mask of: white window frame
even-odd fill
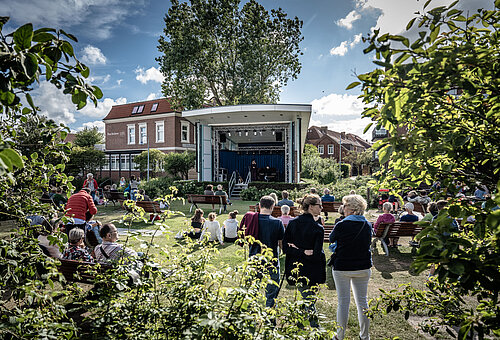
[[[119,169],[119,155],[117,154],[112,154],[111,157],[111,170],[114,171],[120,170]]]
[[[131,124],[127,125],[127,144],[130,145],[134,144],[136,143],[135,134],[135,124]],[[131,130],[133,130],[133,133],[131,133]]]
[[[139,144],[142,145],[147,144],[148,137],[147,124],[148,123],[140,123],[139,125],[138,123],[139,131]],[[141,130],[143,127],[145,130],[145,134],[143,137]],[[146,138],[143,138],[144,137]]]
[[[328,144],[328,155],[333,155],[334,153],[334,145],[332,144]]]
[[[156,143],[164,143],[165,141],[165,136],[164,121],[159,121],[155,122],[155,129]],[[161,133],[159,130],[161,126]]]
[[[129,155],[127,154],[122,154],[120,158],[121,160],[121,170],[129,170]]]
[[[153,102],[152,107],[150,112],[156,112],[158,107],[158,103],[154,103]]]
[[[189,122],[181,121],[181,137],[180,135],[181,142],[188,143],[190,142],[190,126]],[[183,128],[186,127],[187,135],[186,133],[187,137],[186,139],[183,139]]]
[[[322,154],[320,155],[324,154],[324,145],[318,145],[318,150],[319,154]]]

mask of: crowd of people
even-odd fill
[[[294,202],[287,190],[281,191],[281,200],[273,193],[262,197],[257,204],[256,212],[246,212],[239,222],[237,210],[230,211],[222,224],[217,221],[217,213],[211,212],[204,219],[204,210],[197,208],[190,220],[190,231],[180,231],[176,238],[188,238],[201,242],[212,242],[222,245],[235,242],[243,236],[252,236],[259,241],[249,245],[249,256],[260,254],[263,246],[272,250],[272,259],[266,269],[273,283],[268,284],[265,290],[266,306],[274,307],[283,278],[291,285],[295,285],[306,302],[305,310],[314,311],[319,284],[326,283],[326,266],[331,266],[338,298],[336,339],[344,339],[348,319],[351,290],[356,304],[360,330],[359,339],[369,339],[369,320],[365,312],[368,307],[367,292],[372,268],[371,239],[382,223],[432,221],[447,204],[446,200],[432,201],[426,190],[409,190],[401,201],[393,194],[394,200],[387,199],[382,206],[382,214],[372,223],[365,218],[364,213],[367,209],[367,201],[353,191],[343,197],[333,229],[329,236],[331,254],[329,262],[323,249],[325,221],[329,218],[327,211],[322,218],[322,202],[335,202],[335,197],[328,188],[323,189],[321,197],[315,188],[311,188],[307,194]],[[88,262],[111,263],[121,258],[137,259],[141,254],[118,243],[119,232],[112,222],[102,225],[93,219],[97,211],[96,197],[97,182],[90,173],[81,189],[67,199],[60,190],[55,190],[52,199],[65,204],[66,221],[63,228],[68,235],[68,245],[62,253],[48,241],[48,236],[56,230],[53,226],[47,226],[46,220],[33,219],[33,223],[44,224],[48,227],[37,238],[46,255],[64,259]],[[130,195],[131,199],[151,200],[143,189],[139,190],[139,181],[133,175],[128,183],[123,176],[118,184]],[[219,183],[215,189],[212,184],[205,186],[204,195],[224,195],[230,205],[228,194]],[[478,186],[473,195],[478,199],[484,199],[490,193],[482,186]],[[398,247],[398,238],[390,237],[384,240],[389,247]],[[285,257],[284,277],[281,277],[279,256],[282,252]],[[312,327],[319,327],[318,319],[312,316],[309,321]],[[280,207],[281,215],[276,218],[272,216],[275,206]],[[416,205],[425,207],[424,215],[415,211]],[[450,224],[458,230],[459,226],[456,220],[450,218]],[[299,214],[291,215],[292,209],[300,210]],[[417,242],[412,239],[409,245],[418,246]],[[114,185],[108,190],[116,190]],[[400,205],[404,211],[399,212]]]

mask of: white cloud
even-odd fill
[[[95,120],[97,121],[83,123],[82,126],[81,126],[76,129],[77,131],[81,131],[85,128],[89,128],[90,129],[94,127],[97,127],[99,132],[104,133],[105,128],[104,130],[105,125],[103,121],[99,120]]]
[[[349,13],[348,13],[346,17],[338,20],[337,19],[336,24],[339,26],[344,27],[350,30],[353,26],[353,22],[361,18],[361,15],[354,10]]]
[[[343,41],[339,46],[333,47],[330,51],[330,55],[334,55],[343,56],[347,53],[348,49],[347,47],[348,41]]]
[[[10,16],[12,21],[18,24],[22,24],[30,22],[37,26],[58,28],[63,26],[68,33],[76,30],[77,26],[83,25],[81,32],[85,32],[94,38],[106,39],[112,35],[112,30],[118,25],[126,22],[125,18],[135,15],[143,8],[146,0],[75,0],[71,1],[65,0],[18,0],[14,1],[2,1],[2,15]]]
[[[81,58],[82,62],[93,65],[102,64],[106,64],[107,60],[107,59],[99,48],[94,46],[88,45],[83,49],[83,55]]]
[[[158,94],[156,93],[151,93],[147,96],[146,100],[151,100],[159,98]]]
[[[356,95],[340,94],[333,93],[312,101],[312,115],[310,125],[323,126],[327,126],[332,130],[339,132],[343,132],[353,133],[365,139],[370,139],[371,137],[368,131],[364,136],[363,134],[364,128],[372,121],[368,118],[362,118],[361,115],[364,106],[361,100]]]
[[[105,117],[113,105],[118,105],[127,103],[127,99],[122,97],[115,100],[110,98],[106,98],[98,102],[97,108],[92,102],[88,102],[84,108],[78,111],[75,104],[72,103],[70,95],[63,94],[63,92],[50,83],[42,80],[39,87],[32,92],[33,99],[36,105],[40,107],[42,116],[44,115],[58,123],[62,123],[69,125],[76,122],[76,116],[81,120],[86,118],[97,119],[101,119]]]
[[[146,70],[144,68],[138,67],[135,71],[136,75],[136,79],[139,81],[143,84],[145,84],[149,81],[151,81],[161,83],[163,82],[164,78],[163,74],[156,68],[152,67]]]
[[[354,0],[358,12],[363,16],[373,12],[374,10],[378,12],[377,24],[373,28],[380,28],[380,33],[387,33],[396,34],[404,32],[407,24],[415,16],[415,12],[423,13],[423,6],[426,1],[405,1],[403,6],[401,0]],[[492,0],[475,0],[473,1],[460,1],[455,8],[463,10],[468,10],[472,13],[479,8],[485,8],[492,9]],[[439,6],[446,6],[451,4],[455,0],[433,0],[426,9],[426,11]]]
[[[334,55],[343,56],[349,51],[347,50],[354,48],[361,40],[362,36],[361,32],[360,34],[355,35],[352,41],[343,41],[339,46],[333,47],[330,51],[330,55]]]
[[[79,111],[83,115],[88,117],[103,118],[108,114],[112,106],[117,105],[126,104],[128,99],[121,97],[115,100],[110,98],[106,98],[98,102],[97,107],[90,101],[84,108]]]
[[[121,86],[121,84],[123,81],[123,79],[118,79],[116,82],[118,86]]]

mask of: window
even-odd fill
[[[109,170],[109,165],[110,155],[106,154],[104,159],[104,163],[102,167],[102,170]]]
[[[156,143],[163,143],[164,141],[164,122],[162,121],[160,122],[156,122]]]
[[[119,156],[120,155],[111,155],[111,170],[118,170]]]
[[[132,115],[133,114],[137,113],[138,107],[139,106],[134,106],[132,111]]]
[[[140,105],[139,107],[138,105],[137,113],[142,113],[144,108],[144,105]]]
[[[324,145],[318,145],[318,151],[320,154],[324,154]]]
[[[189,123],[187,122],[181,122],[181,142],[184,142],[189,143]]]
[[[329,144],[328,147],[328,153],[329,155],[333,155],[334,153],[334,146],[333,144]]]
[[[128,144],[135,144],[135,125],[129,125],[127,126],[128,136]]]
[[[138,168],[137,164],[134,161],[134,160],[137,155],[130,155],[131,165],[131,170],[134,170]]]
[[[156,112],[158,105],[158,103],[153,103],[151,110],[151,112]]]
[[[129,155],[122,154],[120,159],[121,161],[121,170],[128,170],[129,168]]]
[[[139,144],[147,144],[147,127],[146,123],[141,123],[143,124],[139,124]]]

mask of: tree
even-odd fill
[[[349,85],[348,89],[362,84],[362,99],[368,106],[362,115],[376,120],[377,126],[387,128],[392,136],[374,144],[374,148],[379,148],[380,163],[389,162],[384,185],[397,188],[440,180],[446,192],[435,193],[435,198],[456,196],[456,181],[462,181],[472,188],[479,183],[487,186],[494,195],[483,204],[454,199],[419,236],[420,246],[413,268],[422,273],[430,264],[438,264],[437,280],[432,280],[428,291],[419,292],[408,286],[403,292],[384,294],[374,306],[375,310],[398,310],[406,312],[406,318],[411,311],[437,316],[428,320],[426,331],[436,332],[436,325],[459,326],[458,338],[465,339],[474,333],[482,339],[487,334],[500,335],[500,320],[498,316],[500,249],[500,210],[491,209],[500,204],[498,192],[500,185],[500,85],[498,81],[500,53],[499,35],[500,21],[500,0],[495,0],[495,10],[480,9],[471,15],[455,8],[455,4],[435,8],[408,22],[407,30],[416,22],[421,29],[417,39],[411,43],[407,37],[375,32],[367,40],[369,44],[364,53],[375,51],[378,69],[358,76],[359,81]],[[465,231],[457,232],[450,223],[451,218],[463,218]],[[399,136],[396,131],[399,126],[406,126],[407,133]],[[466,304],[467,296],[474,297],[480,304]],[[471,224],[469,217],[473,217],[476,221]]]
[[[290,78],[296,79],[301,67],[299,60],[302,22],[298,18],[288,19],[282,9],[268,11],[254,0],[250,0],[240,7],[240,0],[192,0],[188,3],[171,0],[172,4],[165,18],[164,36],[160,36],[158,49],[163,55],[157,58],[161,71],[165,77],[162,87],[164,94],[170,98],[174,106],[190,109],[203,107],[210,100],[217,106],[242,104],[271,103],[278,100],[281,87],[286,85]]]
[[[164,162],[164,167],[166,171],[175,177],[179,177],[182,179],[187,179],[189,170],[195,166],[195,153],[186,151],[182,153],[172,153],[166,154]]]
[[[85,127],[84,129],[76,133],[74,144],[80,147],[90,147],[94,148],[95,144],[102,144],[104,141],[104,137],[103,133],[99,132],[97,127],[89,128]]]
[[[163,171],[165,162],[165,153],[157,149],[149,149],[149,168],[152,172],[152,176],[155,177],[159,172]],[[148,165],[148,151],[146,150],[134,158],[134,162],[138,165],[138,169],[142,172],[147,171]]]
[[[357,176],[358,175],[362,175],[362,165],[372,166],[374,162],[373,161],[373,151],[372,149],[368,149],[361,152],[353,151],[348,152],[344,157],[344,161],[348,163],[352,163],[352,164],[356,169]]]
[[[304,178],[308,178],[317,180],[320,184],[326,184],[334,182],[340,177],[340,173],[338,165],[333,159],[329,158],[322,158],[319,153],[317,149],[314,145],[309,144],[305,144],[304,151],[302,157],[302,169],[301,176]]]

